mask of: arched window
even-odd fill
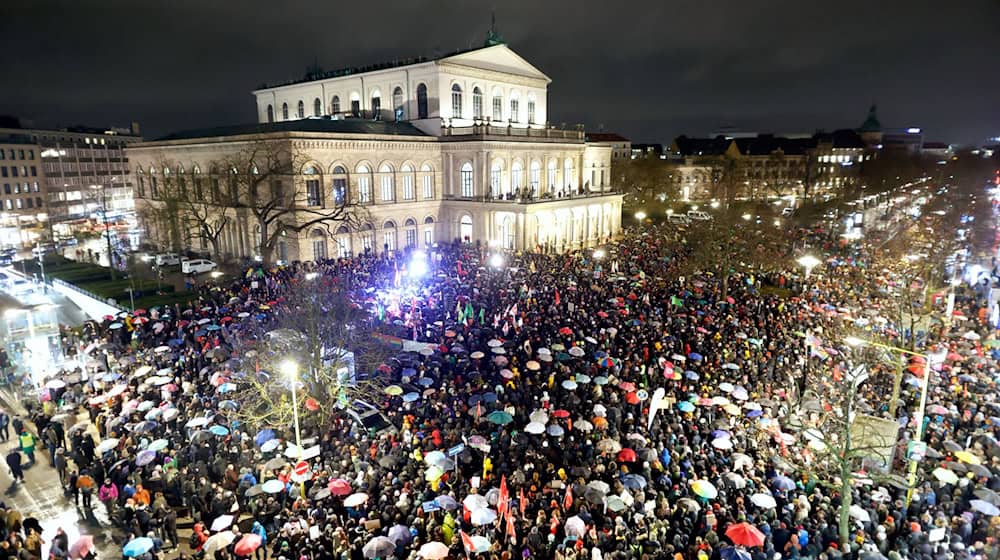
[[[532,195],[538,194],[540,186],[541,172],[541,165],[537,160],[530,163],[529,182],[529,188]]]
[[[415,176],[413,167],[408,164],[404,164],[401,169],[401,174],[403,194],[403,200],[415,200]]]
[[[417,244],[417,225],[415,220],[411,218],[407,218],[404,224],[405,244],[405,248],[415,247]]]
[[[305,118],[305,108],[304,103],[301,99],[298,103],[297,110],[297,117],[300,119]]]
[[[322,102],[319,98],[315,98],[314,101],[314,116],[318,117],[322,116]]]
[[[313,166],[309,166],[304,169],[303,173],[306,177],[305,181],[307,198],[307,206],[314,207],[321,207],[323,202],[323,197],[321,185],[321,176],[319,170]]]
[[[511,175],[511,192],[516,194],[519,193],[523,185],[523,167],[520,161],[516,161],[512,164]]]
[[[515,123],[519,121],[519,100],[520,102],[519,93],[515,91],[511,93],[510,104],[510,121]]]
[[[513,219],[510,215],[506,215],[502,220],[501,225],[500,240],[503,248],[508,249],[514,249],[515,241],[515,229]]]
[[[288,120],[289,118],[288,106],[287,103],[283,103],[282,106],[282,116],[283,120]]]
[[[501,161],[497,160],[491,164],[490,183],[491,196],[494,198],[499,198],[502,194],[502,165]]]
[[[359,117],[361,112],[360,96],[357,92],[353,92],[350,94],[351,114],[355,117]]]
[[[548,163],[546,182],[548,193],[554,193],[556,187],[558,164],[556,159],[551,159]]]
[[[471,163],[465,161],[460,168],[460,175],[461,193],[463,197],[470,198],[474,196],[473,168]]]
[[[393,168],[388,164],[382,164],[379,169],[380,178],[381,196],[381,201],[389,202],[394,200],[394,185]]]
[[[425,200],[434,199],[434,184],[433,169],[428,164],[424,164],[421,168],[422,195]]]
[[[396,238],[397,234],[396,229],[396,224],[390,220],[383,223],[383,248],[386,252],[395,250],[396,246]]]
[[[393,91],[393,105],[394,117],[397,122],[404,119],[403,93],[402,88],[397,86]]]
[[[475,87],[473,91],[472,103],[473,109],[473,118],[478,119],[483,119],[483,97],[481,89],[479,87]]]
[[[369,223],[363,226],[361,234],[362,249],[366,252],[373,251],[375,234],[373,225]]]
[[[346,170],[344,167],[337,165],[332,172],[332,196],[335,205],[340,206],[346,204],[348,179]]]
[[[564,177],[563,184],[566,190],[570,189],[572,185],[573,164],[571,158],[566,158],[564,165]]]
[[[493,89],[492,106],[492,120],[499,122],[503,120],[503,98],[501,90],[498,88]]]
[[[471,242],[473,234],[473,221],[470,215],[463,215],[460,220],[460,240],[467,243]]]
[[[529,92],[527,102],[527,122],[531,124],[535,123],[535,112],[536,104],[535,95]]]
[[[340,99],[338,95],[334,95],[331,101],[331,114],[335,115],[341,112]]]
[[[420,83],[417,87],[417,99],[418,119],[424,119],[428,118],[428,110],[427,87],[424,83]]]
[[[315,228],[310,234],[314,261],[319,261],[327,259],[327,243],[325,231],[319,228]]]
[[[451,118],[462,118],[462,90],[459,84],[453,84],[451,91]]]
[[[274,122],[274,109],[272,105],[268,103],[267,108],[267,113],[266,111],[267,118],[267,122],[270,123]]]
[[[356,170],[358,177],[358,194],[360,203],[370,203],[372,196],[371,189],[372,189],[370,169],[365,164],[360,164]]]
[[[371,94],[371,107],[372,117],[377,119],[380,118],[381,100],[381,93],[379,89],[374,89]]]
[[[145,198],[145,178],[143,170],[142,171],[141,167],[137,169],[139,192],[139,196]]]
[[[429,216],[424,219],[424,242],[425,246],[431,246],[434,242],[434,217]]]

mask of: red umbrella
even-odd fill
[[[352,489],[348,481],[338,478],[330,481],[328,487],[332,495],[339,496],[345,496],[352,493]]]
[[[553,411],[552,416],[556,418],[567,418],[571,415],[570,414],[567,410],[561,409],[560,409]]]
[[[143,315],[147,313],[147,310],[143,309],[136,309],[133,313],[133,315]]]
[[[755,526],[745,522],[730,525],[726,530],[725,534],[734,544],[749,547],[763,546],[765,537]]]
[[[316,399],[309,397],[311,398],[307,398],[304,404],[307,409],[311,411],[316,411],[320,409],[319,404]]]
[[[262,540],[258,534],[248,533],[241,538],[236,544],[234,548],[234,551],[237,556],[250,556],[255,550],[261,546]]]
[[[628,404],[634,405],[639,404],[640,400],[636,391],[631,391],[626,393],[626,400]]]
[[[617,455],[617,460],[620,462],[636,462],[637,458],[636,452],[630,448],[623,448]]]
[[[631,382],[623,382],[619,383],[618,387],[626,391],[635,391],[636,389],[635,384]]]
[[[602,318],[606,318],[609,316],[607,312],[603,311],[598,311],[597,315]]]
[[[955,352],[951,352],[947,354],[946,358],[951,361],[960,361],[964,359],[961,355]]]
[[[573,332],[571,328],[567,327],[561,327],[558,332],[562,335],[569,336],[573,334]]]

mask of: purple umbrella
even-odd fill
[[[146,450],[140,451],[135,460],[135,464],[138,466],[144,466],[150,463],[154,460],[156,456],[156,451]]]

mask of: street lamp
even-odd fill
[[[504,259],[502,255],[498,253],[494,253],[490,258],[490,265],[494,268],[498,269],[502,268],[504,263]]]
[[[603,249],[598,248],[593,251],[593,258],[596,260],[601,260],[606,254],[605,250]]]
[[[848,335],[843,341],[850,346],[869,346],[897,352],[901,354],[922,358],[924,362],[924,368],[919,405],[915,418],[916,425],[913,442],[921,443],[924,431],[923,420],[926,408],[931,375],[930,358],[928,354],[917,352],[903,348],[884,344]],[[911,502],[916,483],[916,472],[919,464],[914,455],[910,456],[908,474],[908,485],[905,505],[908,509]],[[890,414],[895,419],[895,409],[899,396],[903,369],[900,364],[895,376],[891,403]]]
[[[635,218],[640,222],[641,222],[646,219],[647,215],[644,211],[639,211],[635,213]]]
[[[302,460],[303,451],[301,439],[298,409],[297,398],[298,370],[298,364],[290,358],[280,364],[281,372],[287,377],[291,384],[291,388],[293,408],[294,424],[298,463]],[[301,490],[304,496],[304,481],[301,484]]]
[[[810,255],[805,255],[797,259],[797,263],[801,266],[805,268],[805,278],[808,280],[812,270],[814,268],[822,262],[814,256]]]

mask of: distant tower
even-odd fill
[[[484,44],[485,47],[488,47],[501,44],[505,44],[506,42],[497,30],[495,15],[495,11],[491,15],[491,26]]]
[[[867,118],[857,130],[858,133],[868,148],[874,148],[882,142],[882,128],[877,116],[877,105],[873,104],[870,108]]]

